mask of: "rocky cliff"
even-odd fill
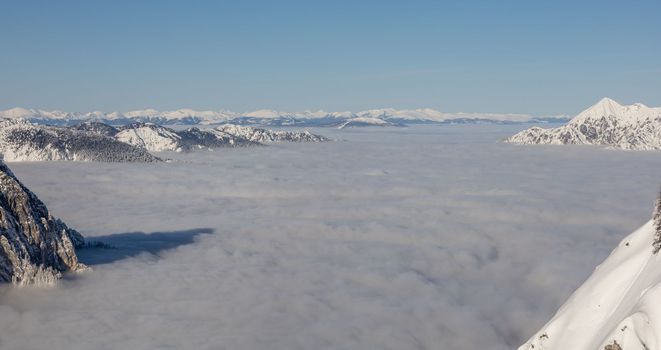
[[[26,284],[51,284],[65,271],[78,271],[86,268],[83,264],[79,263],[76,255],[75,248],[84,245],[84,238],[76,231],[67,227],[62,221],[53,217],[42,201],[19,181],[5,164],[0,161],[0,282],[8,282],[21,285]]]

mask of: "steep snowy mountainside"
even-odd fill
[[[551,320],[518,350],[544,349],[549,350],[582,349],[587,350],[615,349],[634,350],[661,350],[661,262],[659,251],[661,247],[661,196],[657,201],[653,219],[623,239],[606,260],[596,268],[594,272],[581,287],[577,289]]]

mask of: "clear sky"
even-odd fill
[[[311,1],[135,1],[54,1],[0,1],[0,110],[17,106],[71,111],[193,108],[243,111],[265,108],[285,110],[357,110],[382,107],[409,108],[429,107],[445,111],[528,113],[538,115],[576,113],[606,95],[624,103],[640,102],[661,107],[661,1],[414,1]]]

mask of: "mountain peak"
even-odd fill
[[[586,109],[573,118],[571,122],[577,122],[581,123],[587,120],[598,119],[610,116],[618,118],[621,121],[632,120],[637,119],[637,116],[631,113],[635,111],[629,106],[623,105],[612,99],[607,97],[604,97],[595,104]]]
[[[604,97],[589,109],[594,109],[596,108],[600,110],[611,111],[619,107],[622,107],[622,105],[616,101],[610,98],[606,97]]]

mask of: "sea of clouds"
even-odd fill
[[[314,131],[342,140],[317,144],[291,144],[168,155],[177,161],[156,164],[44,163],[9,163],[17,176],[46,203],[53,213],[89,238],[107,243],[112,249],[84,249],[80,256],[94,271],[66,278],[53,288],[0,288],[0,349],[513,349],[543,325],[621,239],[649,219],[661,179],[661,158],[657,152],[632,152],[573,146],[515,146],[498,141],[526,126],[472,125]]]

